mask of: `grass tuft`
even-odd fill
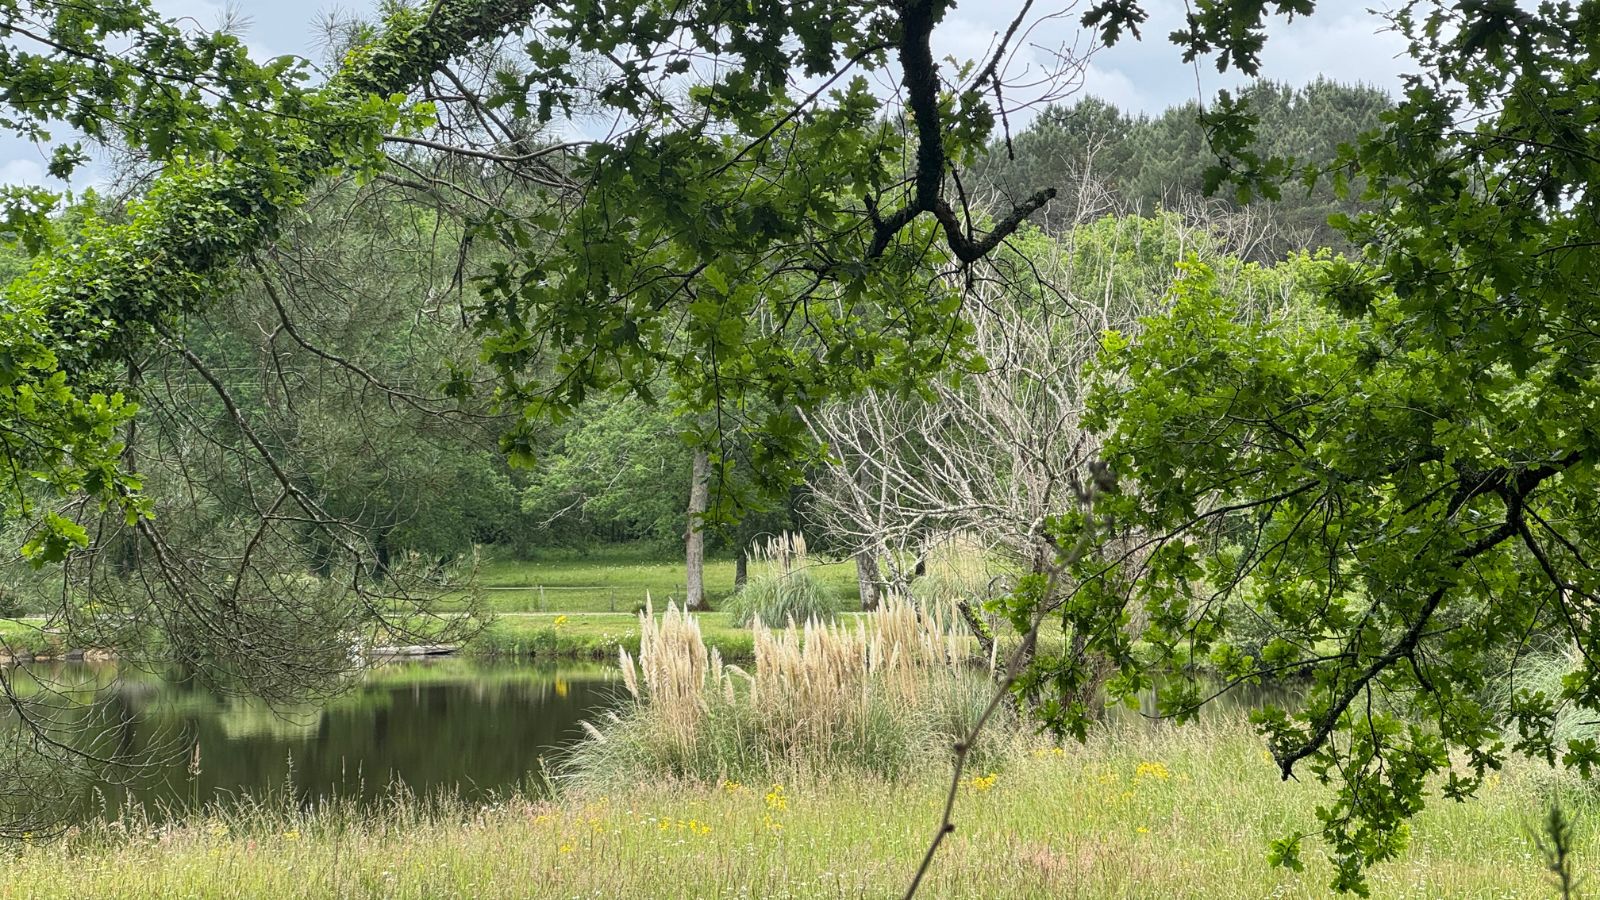
[[[752,546],[750,557],[759,570],[751,575],[743,586],[723,603],[732,625],[740,628],[749,627],[758,621],[780,626],[792,623],[802,624],[811,620],[832,621],[840,601],[837,593],[819,576],[808,558],[804,537],[797,533],[784,533]]]

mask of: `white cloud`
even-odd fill
[[[1378,14],[1351,5],[1324,3],[1313,16],[1296,18],[1291,24],[1281,17],[1270,17],[1261,70],[1262,77],[1301,86],[1322,76],[1344,82],[1363,82],[1396,91],[1400,74],[1412,68],[1402,39],[1385,29],[1388,23]],[[1173,105],[1214,96],[1218,89],[1235,87],[1247,80],[1234,71],[1218,73],[1212,60],[1202,60],[1198,66],[1181,62],[1181,49],[1170,43],[1167,36],[1184,22],[1183,0],[1146,0],[1150,19],[1144,24],[1140,41],[1126,35],[1117,45],[1094,51],[1079,95],[1095,95],[1130,112],[1158,113]],[[1008,26],[1020,3],[967,0],[935,36],[945,41],[936,49],[957,48],[983,53],[995,33]],[[1018,58],[1011,75],[1025,62],[1036,72],[1044,71],[1053,63],[1049,51],[1063,46],[1084,49],[1088,39],[1074,11],[1062,16],[1036,16],[1015,43]]]
[[[1084,72],[1083,83],[1079,96],[1094,96],[1123,110],[1136,111],[1149,108],[1151,103],[1132,78],[1122,70],[1105,68],[1091,62]]]
[[[284,13],[280,5],[260,2],[238,3],[227,3],[220,0],[153,0],[153,4],[160,14],[178,21],[185,30],[212,31],[222,26],[232,10],[235,19],[243,19],[246,25],[239,36],[253,57],[259,61],[279,55],[283,52],[274,50],[260,38],[258,16]],[[310,21],[305,19],[306,39],[310,38]]]
[[[29,185],[38,186],[45,186],[47,182],[47,174],[44,166],[36,160],[13,158],[0,163],[0,185],[11,186]]]
[[[943,62],[945,57],[952,57],[958,60],[985,62],[989,53],[999,40],[999,32],[990,22],[963,15],[959,13],[948,17],[936,27],[931,42],[936,60]]]
[[[1271,29],[1262,58],[1262,71],[1265,76],[1302,85],[1321,76],[1345,82],[1363,82],[1391,89],[1398,85],[1401,74],[1415,69],[1414,62],[1405,55],[1406,45],[1404,38],[1387,28],[1387,23],[1375,14],[1343,11]]]

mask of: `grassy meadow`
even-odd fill
[[[269,807],[217,812],[174,827],[152,828],[127,820],[76,830],[63,842],[30,844],[5,862],[0,897],[48,895],[113,898],[196,897],[898,897],[936,824],[946,776],[930,769],[895,779],[793,775],[771,784],[646,782],[615,792],[574,791],[553,802],[514,796],[483,808],[399,798],[378,816],[332,807],[289,813]],[[1329,870],[1309,844],[1302,874],[1267,866],[1266,840],[1309,822],[1323,791],[1313,783],[1279,781],[1252,734],[1235,718],[1179,729],[1125,725],[1061,749],[1036,745],[970,777],[961,788],[956,831],[941,850],[922,896],[931,898],[1114,897],[1296,898],[1325,896]],[[1414,822],[1410,847],[1401,859],[1371,870],[1374,897],[1491,898],[1555,896],[1525,829],[1536,823],[1549,796],[1560,795],[1579,821],[1578,869],[1600,866],[1600,844],[1588,823],[1600,805],[1573,785],[1526,763],[1491,781],[1479,800],[1463,804],[1437,801]]]

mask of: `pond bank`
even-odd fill
[[[639,646],[638,618],[633,613],[500,613],[461,644],[424,644],[382,645],[367,649],[369,657],[415,657],[456,654],[477,657],[553,661],[576,661],[615,660],[620,648],[636,654]],[[99,661],[115,658],[115,650],[73,647],[64,634],[47,628],[44,619],[0,619],[0,636],[4,649],[0,654],[0,664],[40,661]],[[749,630],[728,627],[725,614],[713,612],[701,614],[707,644],[718,649],[726,660],[747,660],[753,656],[753,639]]]
[[[590,613],[550,614],[500,614],[461,646],[464,654],[492,657],[615,661],[621,648],[636,656],[639,648],[639,619],[632,613]],[[726,660],[748,660],[754,656],[754,640],[750,629],[730,627],[725,613],[709,612],[698,614],[707,647],[716,648]]]

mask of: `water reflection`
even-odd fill
[[[545,764],[582,734],[580,720],[594,718],[615,702],[620,685],[608,667],[564,668],[483,664],[462,660],[392,663],[370,669],[350,690],[321,705],[277,710],[247,698],[218,696],[193,683],[109,664],[65,663],[32,665],[32,677],[16,677],[18,693],[53,692],[51,706],[87,725],[82,740],[99,754],[157,761],[116,781],[84,786],[70,815],[78,819],[135,804],[154,815],[238,796],[293,796],[302,801],[335,796],[370,801],[389,794],[397,782],[419,795],[448,790],[472,800],[502,789],[538,786]]]
[[[301,802],[337,797],[369,802],[390,796],[397,783],[419,796],[448,791],[470,800],[508,789],[540,789],[544,767],[582,735],[581,720],[598,718],[622,693],[615,667],[558,668],[452,660],[393,662],[368,670],[350,690],[323,704],[278,710],[247,698],[214,694],[195,683],[106,663],[45,663],[14,671],[13,686],[18,694],[45,697],[57,718],[74,719],[86,726],[77,739],[97,755],[155,762],[77,790],[63,812],[70,820],[115,814],[129,804],[158,819],[204,804],[241,797],[294,799]],[[1266,701],[1293,706],[1295,690],[1253,687],[1230,692],[1216,699],[1202,716],[1233,714]],[[1154,696],[1146,691],[1135,708],[1109,708],[1107,726],[1162,728]]]

